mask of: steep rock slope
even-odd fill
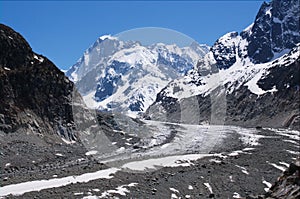
[[[76,140],[77,138],[73,130],[74,126],[73,121],[71,100],[73,88],[73,83],[49,60],[45,57],[34,53],[29,45],[23,37],[12,29],[2,24],[0,24],[0,95],[0,131],[5,133],[24,132],[38,134],[48,137],[52,141],[56,140],[61,141],[60,136],[66,140]]]
[[[194,70],[184,77],[170,82],[157,96],[156,102],[147,110],[146,117],[154,119],[188,123],[197,123],[207,122],[221,124],[225,123],[254,126],[258,125],[299,128],[299,44],[300,40],[299,31],[299,15],[290,14],[299,12],[299,1],[279,1],[275,0],[262,5],[254,23],[247,28],[241,33],[231,32],[218,39],[207,55],[199,61]],[[282,27],[280,32],[274,30],[278,26]],[[277,15],[280,12],[280,23]]]

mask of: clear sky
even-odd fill
[[[94,43],[99,36],[106,34],[114,35],[127,30],[144,27],[159,27],[172,29],[185,34],[199,42],[211,45],[221,36],[230,31],[241,31],[253,22],[261,4],[264,1],[259,0],[255,1],[151,1],[42,1],[0,1],[0,22],[6,24],[22,34],[29,43],[35,52],[46,56],[56,64],[60,69],[67,69],[77,61],[88,47]]]

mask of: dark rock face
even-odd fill
[[[253,127],[256,124],[264,126],[285,127],[289,127],[300,130],[300,114],[299,110],[300,102],[299,80],[300,76],[300,57],[296,61],[286,65],[276,64],[276,60],[274,67],[270,68],[268,74],[263,78],[259,80],[257,84],[264,90],[269,90],[276,87],[277,91],[273,93],[267,93],[258,98],[255,94],[251,93],[246,87],[242,87],[234,92],[233,94],[227,95],[227,121],[231,124],[245,124]],[[296,47],[294,50],[298,50]]]
[[[300,40],[300,29],[299,20],[300,6],[298,0],[289,0],[285,1],[279,0],[274,0],[269,3],[263,3],[259,11],[253,24],[239,34],[236,32],[232,32],[225,35],[216,41],[210,50],[213,54],[218,69],[226,69],[232,66],[236,61],[237,56],[242,59],[249,57],[254,64],[265,63],[271,60],[276,56],[286,50],[291,50]]]
[[[286,169],[283,173],[272,186],[270,189],[266,194],[258,196],[249,196],[245,198],[248,199],[269,199],[276,198],[295,199],[300,198],[300,159],[297,159],[295,163],[291,163],[288,169]]]
[[[1,41],[0,45],[1,53],[0,59],[1,67],[7,67],[11,69],[15,69],[22,63],[23,66],[28,66],[33,59],[33,53],[31,48],[24,38],[21,35],[10,28],[2,24],[1,23],[0,37]]]
[[[269,3],[263,3],[256,17],[254,24],[252,28],[252,33],[247,39],[249,43],[248,48],[248,54],[252,59],[253,63],[264,63],[270,61],[274,54],[274,53],[278,53],[285,49],[290,49],[294,47],[300,40],[299,15],[300,10],[299,5],[299,0],[280,1],[282,0],[274,0]]]
[[[228,36],[227,41],[219,40],[217,40],[213,47],[211,49],[212,53],[213,51],[214,59],[215,59],[217,63],[216,63],[219,69],[226,69],[233,65],[236,61],[236,48],[239,48],[231,41],[234,37],[235,39],[238,35],[238,33],[236,32],[231,32],[233,33],[229,33]],[[226,45],[227,42],[231,43],[228,45]],[[228,55],[229,56],[224,56],[224,55]]]
[[[5,25],[0,24],[0,53],[1,51],[0,61],[0,130],[6,133],[10,133],[22,129],[29,131],[48,134],[58,134],[69,140],[75,140],[76,136],[73,131],[73,122],[71,101],[72,99],[73,83],[69,81],[59,69],[50,61],[45,57],[34,53],[29,45],[21,35]]]
[[[270,189],[270,191],[266,194],[266,198],[283,198],[289,199],[296,198],[300,198],[300,161],[298,160],[299,161],[295,163],[291,163],[289,167],[284,173],[275,183]]]

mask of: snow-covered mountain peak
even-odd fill
[[[101,37],[86,51],[82,57],[76,64],[72,66],[66,74],[75,82],[79,91],[82,95],[88,106],[99,109],[115,111],[133,114],[145,111],[155,100],[156,94],[172,80],[185,74],[195,66],[198,60],[202,58],[208,51],[209,47],[206,45],[200,45],[195,42],[190,46],[184,47],[180,47],[175,44],[156,43],[149,46],[144,46],[138,41],[124,41],[110,35],[106,35]]]
[[[242,98],[244,102],[251,101],[246,97],[251,96],[256,99],[262,98],[266,96],[272,98],[273,95],[282,96],[287,88],[292,100],[293,98],[293,90],[299,91],[299,72],[297,75],[297,70],[299,70],[299,46],[300,38],[299,34],[300,30],[299,25],[299,1],[293,0],[279,1],[281,0],[274,0],[269,3],[264,3],[260,9],[253,24],[244,29],[240,34],[237,32],[230,32],[219,38],[210,49],[208,53],[203,58],[199,60],[195,68],[182,78],[176,79],[169,83],[158,95],[156,102],[147,111],[148,116],[155,115],[156,119],[161,118],[160,112],[169,114],[172,121],[181,115],[181,102],[185,105],[184,110],[189,108],[193,109],[197,108],[199,101],[200,112],[205,112],[210,101],[210,95],[214,96],[214,92],[223,92],[219,96],[229,96],[238,98],[236,104]],[[198,100],[195,106],[186,103],[193,100],[195,98]],[[292,84],[294,90],[289,89]],[[242,111],[246,108],[241,106]]]
[[[107,39],[112,40],[116,40],[119,38],[109,35],[103,35],[98,38],[103,41],[103,40]]]
[[[119,51],[114,54],[108,62],[108,64],[112,64],[112,62],[116,61],[125,63],[131,66],[132,67],[139,65],[148,65],[155,64],[155,63],[157,59],[157,53],[151,51],[145,47],[143,46],[135,46],[134,48],[124,49]]]

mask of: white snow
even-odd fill
[[[255,150],[255,148],[244,148],[243,151],[250,151]]]
[[[234,151],[228,154],[228,156],[237,156],[241,153],[245,153],[243,151],[239,150],[235,151]]]
[[[206,45],[196,45],[180,48],[176,45],[156,44],[149,46],[142,46],[139,42],[123,41],[109,35],[104,35],[93,45],[85,52],[81,59],[73,66],[69,70],[71,74],[69,76],[71,80],[77,83],[77,87],[81,93],[89,108],[106,109],[110,110],[115,108],[108,108],[110,103],[116,103],[119,111],[125,114],[129,114],[136,117],[138,113],[137,111],[130,111],[129,105],[138,101],[142,103],[141,112],[144,112],[155,100],[157,93],[163,88],[172,80],[182,75],[179,70],[177,71],[170,66],[157,63],[158,58],[161,56],[172,63],[178,63],[172,56],[180,56],[190,63],[190,67],[196,64],[199,59],[207,52],[203,49],[208,49]],[[118,83],[114,84],[114,91],[112,95],[100,102],[95,97],[97,83],[109,75],[113,77],[118,75],[122,76]],[[118,72],[113,68],[111,64],[117,62],[124,63],[129,72]],[[81,81],[87,74],[90,81],[88,87],[86,85],[87,80]],[[184,69],[184,66],[177,66],[179,67]],[[139,99],[142,95],[143,100]]]
[[[130,192],[126,187],[132,187],[137,185],[139,183],[131,183],[127,185],[122,185],[117,187],[116,189],[112,190],[108,190],[102,193],[101,194],[99,197],[100,198],[108,198],[112,197],[112,194],[119,194],[123,196],[126,196],[127,193],[131,193]]]
[[[40,57],[35,54],[34,55],[34,59],[38,60],[39,62],[43,62],[44,60],[44,58],[42,57]]]
[[[282,170],[280,171],[284,171],[287,169],[285,167],[277,165],[278,164],[272,163],[271,163],[267,161],[268,165],[269,164],[277,169]]]
[[[63,69],[59,69],[64,73],[66,73],[68,70]]]
[[[262,183],[266,185],[267,187],[268,188],[264,188],[264,189],[267,193],[272,186],[272,184],[263,179]]]
[[[127,169],[139,171],[143,171],[149,169],[153,169],[163,167],[177,167],[181,166],[185,167],[189,166],[193,164],[192,161],[195,160],[203,158],[204,157],[217,156],[220,154],[187,154],[189,155],[184,155],[170,156],[159,158],[155,158],[144,160],[131,162],[127,163],[122,166],[123,169]]]
[[[207,188],[210,192],[211,193],[213,193],[212,188],[209,183],[203,183]]]
[[[109,35],[102,35],[104,36],[100,36],[99,39],[104,40],[106,39],[115,40],[119,38]]]
[[[259,139],[264,138],[266,138],[266,136],[256,134],[254,130],[254,132],[249,131],[245,129],[242,129],[237,133],[241,134],[240,140],[242,141],[244,145],[256,146],[259,145]],[[248,149],[253,149],[251,148],[246,148],[246,150],[244,148],[243,151],[245,151]]]
[[[279,162],[279,164],[286,166],[288,169],[289,165],[289,164],[285,162]]]
[[[229,33],[220,38],[224,45],[229,46],[233,45],[237,46],[235,54],[236,56],[236,62],[229,68],[225,70],[224,69],[220,70],[216,73],[210,75],[204,76],[197,75],[201,69],[196,69],[195,72],[188,75],[182,78],[174,80],[168,84],[168,85],[164,90],[165,96],[176,98],[180,101],[182,99],[197,95],[202,95],[206,96],[211,94],[212,91],[218,87],[225,89],[226,84],[226,93],[230,94],[234,92],[234,90],[238,89],[242,86],[246,86],[250,91],[258,96],[268,93],[278,92],[275,86],[268,90],[264,90],[258,86],[257,82],[265,77],[269,73],[269,69],[278,65],[285,65],[294,62],[300,55],[300,45],[295,48],[299,50],[294,49],[290,55],[284,54],[288,51],[287,49],[278,53],[275,53],[273,59],[269,62],[261,64],[253,64],[249,58],[242,58],[237,55],[241,54],[244,55],[248,54],[246,50],[248,45],[247,41],[239,36],[232,38],[230,37],[230,33]],[[208,67],[216,62],[211,51],[203,59],[204,64],[203,68],[210,68]],[[193,83],[196,80],[202,84],[197,86],[197,85]],[[177,92],[173,92],[175,87],[181,88]]]
[[[245,175],[249,175],[249,173],[246,168],[238,165],[234,165],[237,167],[241,169],[242,173],[247,174]]]
[[[5,196],[10,194],[15,195],[21,195],[27,192],[35,191],[39,191],[45,189],[65,186],[72,183],[75,183],[90,182],[88,181],[104,178],[108,179],[114,177],[111,175],[115,173],[120,169],[114,168],[110,168],[108,169],[102,170],[91,173],[87,173],[77,176],[71,176],[60,178],[55,178],[47,180],[41,180],[31,181],[15,184],[7,185],[0,188],[0,196]]]
[[[270,8],[267,8],[266,13],[266,15],[269,15],[269,17],[272,17],[271,11],[272,7],[268,7]]]
[[[97,154],[99,152],[95,150],[91,150],[93,151],[89,151],[85,153],[86,156],[93,155]]]
[[[193,190],[193,186],[191,185],[189,185],[188,188],[189,190]]]
[[[179,197],[174,193],[171,194],[171,199],[177,199]]]
[[[71,141],[67,140],[63,138],[61,138],[63,141],[64,142],[67,144],[73,144],[77,142],[73,140]]]
[[[117,152],[121,152],[125,151],[125,147],[121,147],[117,149]]]
[[[300,140],[300,131],[287,129],[282,129],[268,128],[264,128],[267,130],[273,131],[282,136],[284,136],[288,137],[288,138],[293,140],[298,141]]]
[[[232,197],[235,198],[236,198],[240,199],[241,197],[239,193],[235,192],[234,193]]]
[[[78,192],[74,193],[75,196],[79,195],[83,195],[85,193],[83,192]]]
[[[283,140],[283,141],[291,143],[298,146],[300,145],[300,143],[294,140]]]
[[[220,164],[222,161],[217,159],[211,159],[208,161]]]
[[[169,187],[170,191],[178,193],[180,192],[176,189],[174,188],[170,188]]]
[[[299,151],[285,150],[289,153],[295,155],[299,155],[300,153],[300,151]]]
[[[251,92],[257,95],[261,95],[266,93],[267,91],[261,89],[257,84],[258,80],[260,80],[263,75],[263,72],[265,71],[262,71],[260,72],[253,78],[245,84]]]
[[[4,67],[4,70],[10,71],[11,69],[7,67]]]
[[[11,166],[11,163],[7,163],[6,162],[5,167],[7,167]]]
[[[60,153],[56,153],[55,155],[61,157],[65,156],[64,155]]]

